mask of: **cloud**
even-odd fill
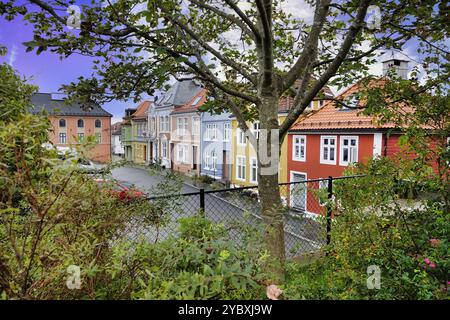
[[[18,49],[16,45],[13,45],[11,51],[11,52],[8,59],[8,64],[12,67],[13,67],[17,57],[17,49]]]

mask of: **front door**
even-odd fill
[[[197,170],[198,161],[197,156],[197,146],[193,146],[192,152],[193,158],[192,157],[193,161],[193,170]]]
[[[153,152],[153,142],[150,142],[150,162],[153,162],[154,157]]]
[[[170,169],[173,170],[174,164],[174,144],[172,143],[170,143]]]
[[[290,203],[291,207],[301,211],[305,211],[306,209],[306,199],[307,187],[306,183],[296,183],[290,185]],[[298,182],[306,180],[306,174],[300,173],[291,173],[291,182]]]

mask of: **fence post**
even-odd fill
[[[331,225],[332,219],[331,221],[332,215],[332,205],[331,201],[333,196],[333,177],[329,175],[328,180],[328,198],[327,213],[326,218],[327,226],[326,224],[327,233],[327,237],[326,241],[327,245],[330,244],[331,240]]]
[[[204,213],[205,211],[205,195],[204,191],[205,191],[202,187],[200,190],[200,208]]]

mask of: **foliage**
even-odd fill
[[[109,190],[107,185],[101,187],[90,177],[77,171],[77,157],[59,158],[56,150],[45,146],[51,126],[45,115],[33,115],[27,112],[28,100],[32,90],[5,65],[0,65],[0,73],[12,76],[4,87],[6,92],[16,92],[17,99],[1,114],[0,125],[0,298],[5,299],[76,299],[213,298],[259,298],[264,291],[261,286],[264,280],[260,267],[267,257],[261,247],[261,242],[254,230],[243,233],[242,243],[237,244],[229,240],[229,231],[197,216],[180,220],[179,236],[151,243],[134,228],[136,223],[141,227],[161,227],[168,221],[176,203],[162,199],[151,202],[144,198],[131,201],[125,201]],[[155,196],[179,192],[181,180],[168,171],[154,191]],[[75,275],[70,271],[73,266],[80,267],[80,289],[71,289],[65,284]]]
[[[357,179],[335,181],[336,217],[333,222],[331,238],[332,242],[326,251],[328,255],[307,266],[291,265],[288,273],[290,278],[287,282],[285,294],[288,298],[301,299],[443,299],[449,297],[448,275],[450,268],[448,235],[450,231],[450,213],[439,193],[439,189],[426,184],[421,185],[418,199],[410,200],[402,199],[405,193],[398,181],[405,175],[414,177],[410,167],[399,168],[398,163],[386,159],[374,161],[366,165],[359,165],[358,172],[368,175]],[[367,268],[372,265],[381,267],[381,289],[368,289],[367,284],[368,275]],[[418,181],[423,181],[420,172],[414,171]]]
[[[249,299],[262,298],[264,294],[264,275],[261,271],[262,264],[267,257],[263,253],[260,239],[253,239],[250,232],[243,240],[243,247],[229,240],[229,232],[222,226],[213,224],[200,216],[180,219],[179,237],[173,237],[156,245],[143,242],[136,250],[134,259],[139,259],[139,265],[145,265],[146,272],[141,274],[138,281],[140,286],[133,294],[133,298],[146,299]]]

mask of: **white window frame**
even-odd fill
[[[215,149],[214,149],[210,151],[211,158],[211,162],[212,166],[211,165],[210,170],[216,171],[217,169],[217,153]]]
[[[292,159],[293,161],[297,161],[306,162],[306,158],[307,140],[307,136],[305,135],[293,135],[292,146]],[[305,148],[304,149],[304,155],[305,156],[301,157],[301,147]],[[299,149],[299,153],[297,157],[296,155],[296,147],[300,148]],[[301,140],[302,139],[304,139],[304,143],[302,145]],[[299,139],[299,141],[297,144],[296,139]]]
[[[257,140],[259,139],[260,131],[260,122],[258,121],[254,121],[256,122],[252,123],[252,130],[251,130],[253,134]]]
[[[209,125],[209,132],[208,136],[210,141],[217,141],[218,139],[218,135],[217,124],[215,123]]]
[[[244,131],[239,128],[237,130],[237,144],[240,146],[245,146],[247,141],[246,140],[246,136]],[[241,138],[241,136],[243,138],[243,142]]]
[[[236,180],[245,181],[246,181],[246,157],[244,156],[237,156],[236,159]],[[243,174],[242,176],[240,175],[241,171],[240,169],[241,167],[243,168],[242,172]],[[240,163],[241,161],[242,163],[242,164]]]
[[[210,153],[209,151],[205,151],[204,154],[204,169],[209,170],[210,168],[210,159],[211,161]]]
[[[258,162],[256,157],[251,157],[250,160],[250,182],[253,183],[258,183]],[[253,176],[253,169],[257,169],[255,171],[255,176]]]
[[[211,132],[211,124],[206,124],[206,129],[204,135],[204,139],[205,141],[209,141],[212,139],[210,138]]]
[[[323,164],[336,165],[337,156],[338,150],[337,141],[338,143],[337,136],[328,135],[324,135],[320,137],[320,163]],[[324,146],[325,148],[324,141],[326,139],[334,139],[335,143],[332,147],[328,143],[328,159],[324,159]],[[329,151],[333,146],[334,148],[334,160],[329,160],[330,153]]]
[[[203,96],[197,96],[193,102],[192,102],[191,106],[193,106],[197,105],[200,100],[201,100]]]
[[[193,134],[196,135],[200,135],[200,118],[198,117],[194,117],[193,120]]]
[[[59,144],[67,144],[67,133],[63,132],[62,132],[58,134],[60,135],[59,136],[58,140]],[[64,137],[62,140],[61,137]]]
[[[177,157],[178,163],[188,163],[187,155],[188,151],[188,145],[184,144],[177,144]]]
[[[163,159],[167,159],[168,157],[168,142],[166,141],[162,141],[161,144],[161,149],[162,157]]]
[[[230,140],[231,130],[231,124],[229,123],[224,123],[224,128],[223,141],[228,141]]]
[[[95,133],[96,138],[96,142],[99,144],[103,143],[102,142],[102,134],[100,132],[96,132],[98,133]]]
[[[350,164],[358,162],[359,142],[359,136],[340,136],[340,142],[339,153],[340,151],[339,158],[339,165],[343,166],[347,166]],[[356,146],[353,147],[349,145],[348,146],[344,146],[344,140],[348,139],[350,143],[352,139],[356,140]],[[343,158],[344,152],[344,148],[348,148],[349,149],[348,156],[348,161],[344,161]],[[355,153],[351,153],[351,149],[356,149],[355,157],[355,161],[350,161],[351,155]]]
[[[185,135],[184,128],[184,118],[180,117],[177,117],[177,135],[179,136],[183,136]]]

